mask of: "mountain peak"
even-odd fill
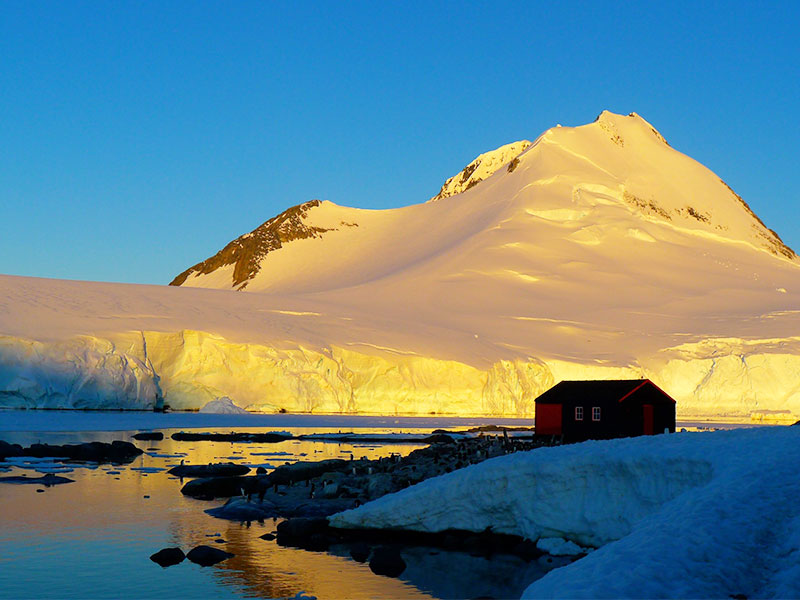
[[[397,277],[403,272],[436,272],[435,280],[450,281],[480,270],[461,255],[465,248],[472,248],[474,257],[492,256],[497,262],[485,267],[486,272],[507,273],[515,261],[530,263],[549,253],[557,264],[596,264],[601,271],[608,253],[641,256],[643,241],[652,244],[665,256],[690,247],[691,253],[727,251],[736,246],[746,252],[764,252],[792,262],[797,257],[718,176],[696,161],[670,147],[657,130],[635,112],[624,116],[604,110],[593,123],[576,127],[553,127],[533,141],[521,140],[479,155],[456,176],[448,178],[437,195],[424,203],[391,210],[367,211],[315,200],[293,207],[226,245],[219,253],[179,274],[171,285],[279,291],[320,291]],[[522,281],[531,282],[541,277],[522,270]],[[458,194],[458,201],[439,201]],[[446,265],[440,273],[433,265]]]
[[[447,179],[436,196],[432,197],[429,202],[437,201],[463,192],[473,187],[483,180],[489,177],[503,166],[511,162],[533,144],[527,140],[522,140],[501,146],[494,150],[479,155],[456,175]]]

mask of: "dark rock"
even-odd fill
[[[369,556],[371,549],[366,543],[361,542],[357,542],[351,546],[350,551],[350,556],[356,561],[362,563],[366,562]]]
[[[294,240],[321,237],[323,233],[331,230],[307,224],[304,220],[309,210],[321,203],[315,199],[290,208],[265,222],[253,231],[234,240],[213,256],[193,266],[176,276],[169,285],[181,286],[192,273],[208,274],[223,266],[233,265],[233,286],[242,290],[252,278],[259,272],[263,258],[270,252],[281,248],[283,244]]]
[[[143,441],[148,440],[163,440],[165,435],[161,432],[139,432],[132,436],[134,439]]]
[[[257,467],[256,472],[257,475],[266,475],[267,473],[267,472],[266,468],[262,467]]]
[[[327,551],[330,545],[330,540],[324,533],[315,533],[309,536],[301,546],[305,550],[322,552]]]
[[[406,564],[402,557],[397,549],[383,546],[374,549],[369,564],[370,569],[376,574],[391,577],[397,577],[404,572],[406,568]]]
[[[214,540],[214,543],[221,544],[227,543],[226,540],[225,540],[221,538],[218,538]]]
[[[282,537],[299,538],[307,537],[314,533],[325,532],[328,528],[328,521],[324,518],[292,518],[278,524],[277,529],[278,540]]]
[[[250,468],[240,464],[229,463],[213,463],[205,465],[180,465],[172,468],[167,472],[178,477],[199,478],[231,476],[238,476],[243,475],[249,472]]]
[[[165,568],[180,563],[185,559],[185,555],[180,548],[165,548],[150,556],[150,560]]]
[[[41,484],[47,487],[60,484],[74,482],[74,480],[49,473],[41,477],[30,477],[18,476],[0,477],[0,483],[19,484]]]
[[[513,553],[528,561],[535,559],[541,556],[544,553],[538,549],[535,542],[526,539],[518,543],[513,549]]]
[[[23,447],[18,444],[11,444],[0,439],[0,459],[3,459],[7,457],[24,456]]]
[[[435,434],[425,438],[423,441],[432,444],[444,444],[442,443],[451,444],[456,444],[455,440],[450,436],[445,434]]]
[[[277,485],[287,485],[308,480],[330,472],[340,471],[350,467],[348,461],[340,459],[330,459],[316,462],[298,462],[288,465],[283,465],[278,467],[265,477],[262,477],[259,482],[260,487],[268,488]]]
[[[235,555],[222,550],[205,545],[201,545],[194,548],[187,553],[186,558],[193,562],[202,566],[211,566],[234,556]]]
[[[177,432],[171,435],[172,440],[181,441],[205,441],[238,442],[273,443],[289,440],[292,436],[273,433],[239,433],[235,432],[227,433],[187,432]]]
[[[252,489],[254,477],[232,477],[222,476],[197,479],[187,482],[181,490],[181,494],[201,499],[208,497],[230,497],[242,494],[242,490],[247,495]]]
[[[329,528],[327,519],[323,518],[294,518],[281,522],[277,527],[277,543],[280,545],[298,547],[306,549],[327,549],[328,542],[325,536]]]
[[[266,533],[259,537],[262,539],[269,541],[275,540],[276,539],[276,535],[271,533]]]
[[[36,493],[44,493],[45,490],[40,488],[38,489],[36,489]]]
[[[126,441],[115,440],[111,443],[97,442],[90,442],[81,444],[67,445],[34,444],[23,450],[24,455],[38,457],[63,457],[73,460],[102,463],[108,462],[117,463],[129,463],[144,452],[131,443]]]

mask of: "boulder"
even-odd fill
[[[32,477],[18,476],[0,477],[0,483],[21,484],[40,484],[48,487],[55,485],[74,482],[74,480],[49,473],[41,477]]]
[[[158,441],[164,439],[164,434],[161,432],[140,432],[133,435],[132,437],[137,440],[144,441]]]
[[[456,444],[455,440],[449,435],[442,433],[437,433],[427,437],[422,441],[424,441],[430,444]]]
[[[150,556],[150,560],[165,568],[180,563],[185,559],[185,555],[180,548],[165,548]]]
[[[350,556],[356,561],[362,563],[366,562],[369,556],[371,549],[366,543],[360,542],[356,542],[351,546],[350,551]]]
[[[111,443],[97,442],[90,442],[81,444],[67,445],[34,444],[23,450],[24,455],[38,457],[63,457],[74,460],[101,463],[109,462],[116,463],[129,463],[144,452],[130,442],[117,440]]]
[[[18,444],[13,444],[0,440],[0,459],[3,459],[7,457],[23,456],[23,448]]]
[[[234,556],[235,555],[222,550],[218,548],[214,548],[206,545],[200,545],[189,551],[186,556],[189,560],[201,566],[211,566]]]
[[[391,577],[397,577],[403,573],[406,568],[406,564],[402,557],[397,549],[383,546],[374,549],[369,564],[370,569],[376,574]]]
[[[181,490],[181,493],[185,495],[198,498],[217,497],[229,497],[241,495],[243,490],[245,494],[252,492],[254,477],[237,477],[222,476],[218,477],[212,477],[195,479],[186,483]]]
[[[212,463],[205,465],[180,465],[172,468],[167,472],[178,477],[199,478],[230,476],[237,476],[246,474],[250,471],[249,467],[239,464],[229,463]]]
[[[392,476],[387,473],[376,473],[369,478],[367,485],[367,494],[370,499],[375,499],[391,492],[395,491],[395,487]]]
[[[301,518],[289,519],[278,524],[277,529],[277,544],[285,546],[291,546],[309,549],[327,549],[327,539],[324,534],[328,531],[328,523],[326,518]]]

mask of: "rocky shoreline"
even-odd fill
[[[312,462],[300,462],[280,466],[269,473],[246,476],[213,476],[197,478],[186,483],[181,490],[184,495],[205,500],[229,498],[225,505],[205,511],[216,517],[242,521],[272,518],[323,517],[348,509],[439,475],[509,453],[528,450],[557,443],[549,439],[526,438],[479,434],[475,437],[454,436],[448,432],[440,432],[427,436],[429,446],[415,450],[404,457],[397,455],[372,460],[364,459],[334,459]]]

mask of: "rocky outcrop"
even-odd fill
[[[471,162],[458,174],[447,179],[436,196],[430,198],[431,203],[463,192],[468,190],[493,174],[508,163],[507,171],[512,173],[519,163],[517,157],[532,145],[527,139],[502,146],[495,150],[480,155]]]
[[[251,232],[233,240],[215,255],[189,268],[174,278],[169,285],[180,286],[192,275],[209,274],[224,266],[234,265],[231,286],[238,289],[244,289],[249,281],[258,273],[261,261],[271,252],[281,248],[284,244],[295,240],[318,237],[328,230],[303,223],[310,209],[320,205],[320,200],[313,200],[290,208],[262,224]]]

